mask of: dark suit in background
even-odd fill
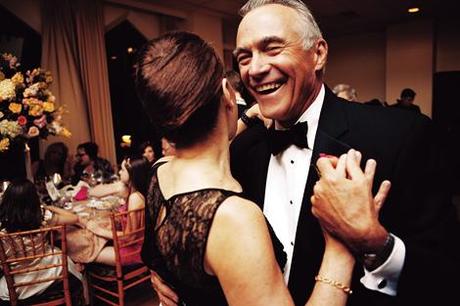
[[[363,273],[362,264],[356,263],[352,286],[354,292],[347,305],[456,305],[460,299],[455,291],[460,284],[458,280],[459,232],[449,192],[449,177],[446,172],[446,167],[435,143],[437,136],[432,134],[431,123],[427,117],[411,112],[400,111],[393,108],[380,108],[342,101],[327,88],[312,155],[311,166],[315,165],[320,152],[338,156],[353,148],[363,153],[363,163],[370,158],[377,160],[377,169],[373,186],[375,194],[380,183],[385,179],[391,180],[392,188],[380,214],[381,223],[390,232],[402,239],[406,248],[405,262],[399,281],[397,298],[366,289],[359,281]],[[318,221],[312,214],[310,199],[313,187],[318,178],[316,171],[309,171],[297,228],[296,240],[288,286],[296,305],[304,305],[310,294],[315,283],[314,277],[318,272],[324,249],[324,241]],[[270,155],[267,139],[267,130],[262,126],[256,126],[247,130],[233,141],[231,148],[231,159],[232,173],[242,185],[246,196],[263,207],[266,179]]]

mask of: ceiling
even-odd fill
[[[373,31],[382,30],[390,24],[402,22],[412,19],[427,18],[460,18],[460,1],[456,0],[341,0],[304,0],[311,10],[319,23],[322,30],[327,36],[333,36],[368,31]],[[166,1],[154,0],[149,1],[178,8],[199,8],[214,12],[223,16],[229,19],[238,19],[237,11],[247,0],[170,0]],[[414,5],[420,7],[420,12],[416,14],[408,14],[407,9]]]

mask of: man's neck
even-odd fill
[[[322,88],[323,88],[323,83],[322,81],[315,84],[314,89],[311,93],[305,100],[306,101],[301,109],[292,119],[285,121],[275,121],[275,128],[278,129],[287,129],[291,127],[299,121],[301,117],[305,114],[313,103],[317,100]]]

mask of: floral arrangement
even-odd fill
[[[62,107],[56,108],[55,103],[55,98],[52,93],[48,88],[53,80],[50,72],[44,70],[39,68],[28,71],[24,74],[19,70],[20,64],[15,56],[9,54],[2,54],[0,57],[0,152],[8,151],[11,142],[20,141],[26,142],[29,139],[35,137],[46,138],[49,134],[70,137],[71,133],[61,123],[63,114],[66,110]]]

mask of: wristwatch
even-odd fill
[[[260,120],[256,117],[250,117],[246,115],[247,110],[245,110],[241,115],[240,119],[241,119],[244,124],[248,127],[251,127],[255,125]]]
[[[382,265],[388,259],[392,252],[395,244],[394,238],[389,232],[388,235],[383,247],[379,252],[375,253],[365,253],[362,257],[362,261],[365,267],[368,271],[372,271],[376,269]]]

